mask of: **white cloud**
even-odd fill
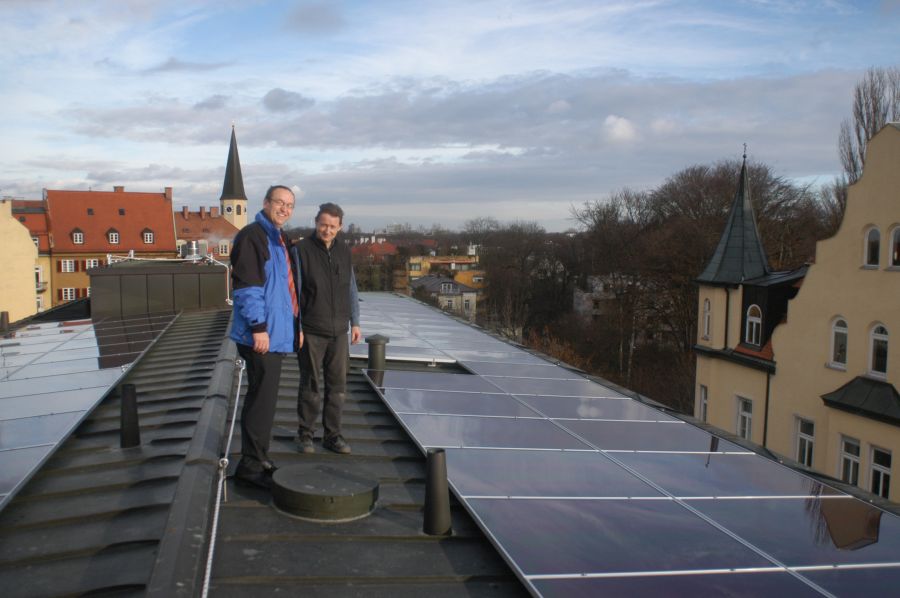
[[[615,115],[610,115],[605,118],[603,125],[606,135],[609,140],[616,142],[630,142],[637,139],[637,131],[633,123],[626,118]]]

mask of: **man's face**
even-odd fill
[[[321,213],[316,220],[316,232],[319,239],[323,241],[326,246],[330,246],[338,232],[341,230],[342,223],[340,218],[325,213]]]
[[[273,191],[270,199],[264,201],[263,210],[266,215],[273,224],[280,229],[285,225],[291,216],[295,205],[295,199],[291,192],[285,189],[279,188]]]

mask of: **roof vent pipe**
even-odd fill
[[[380,334],[376,334],[365,338],[368,348],[368,370],[385,370],[385,358],[386,346],[390,338]]]
[[[446,454],[444,448],[428,449],[427,458],[427,465],[425,499],[425,510],[423,531],[426,535],[444,536],[452,534],[449,498],[449,492],[446,465]]]
[[[201,256],[199,254],[199,245],[197,240],[193,240],[185,242],[181,249],[183,258],[191,260],[199,260]]]
[[[0,314],[0,332],[4,333],[8,331],[9,327],[9,311],[2,311]]]
[[[140,433],[137,406],[136,393],[135,384],[122,384],[120,392],[121,409],[120,426],[120,444],[121,448],[130,448],[140,445]]]

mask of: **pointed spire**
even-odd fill
[[[247,199],[244,188],[236,138],[234,125],[232,122],[232,130],[230,146],[227,161],[222,193],[220,201],[227,199]]]
[[[746,143],[738,186],[725,228],[714,253],[702,274],[698,277],[697,281],[706,284],[740,284],[746,280],[760,277],[770,272],[765,251],[760,238],[751,202],[746,160]]]

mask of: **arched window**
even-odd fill
[[[242,213],[242,206],[239,204],[237,204],[236,207],[236,213],[237,215],[241,215]]]
[[[711,303],[708,298],[704,299],[703,308],[703,321],[702,328],[703,332],[702,334],[704,339],[709,339],[711,330]]]
[[[831,364],[842,368],[846,367],[847,359],[848,329],[846,321],[841,318],[837,318],[832,322],[831,337]]]
[[[745,343],[760,346],[761,338],[761,331],[762,313],[759,307],[754,304],[748,308],[746,317],[745,336]]]
[[[891,266],[895,266],[900,267],[900,225],[893,230],[891,237]]]
[[[865,266],[879,266],[880,240],[880,232],[875,226],[874,228],[869,229],[865,238]]]
[[[878,324],[873,327],[870,334],[870,373],[880,377],[886,376],[887,372],[888,342],[888,330],[882,325]]]

